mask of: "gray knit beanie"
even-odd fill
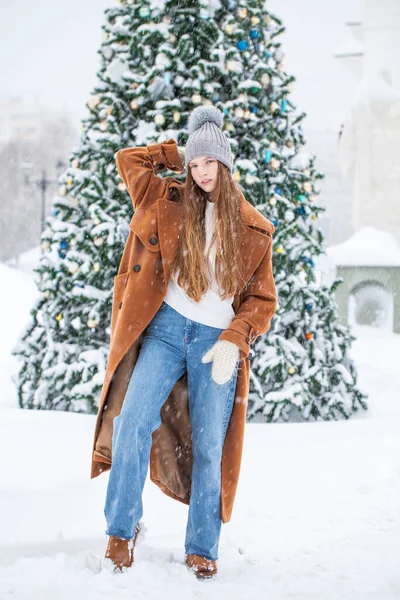
[[[233,158],[228,138],[221,130],[223,122],[223,114],[217,107],[207,105],[196,107],[191,113],[189,117],[188,126],[189,137],[186,143],[185,150],[185,166],[188,167],[189,162],[193,159],[199,156],[208,156],[220,161],[230,169],[231,173],[233,172]]]

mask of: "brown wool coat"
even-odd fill
[[[164,299],[182,225],[182,183],[172,177],[161,178],[156,174],[166,169],[180,173],[183,168],[174,139],[145,147],[125,148],[115,153],[118,171],[128,190],[135,210],[130,223],[130,231],[114,282],[111,324],[111,344],[95,428],[92,459],[91,479],[111,468],[113,418],[120,413],[126,390],[144,338],[144,331],[157,312]],[[221,519],[225,523],[230,520],[239,477],[250,379],[249,345],[260,335],[267,332],[276,307],[276,294],[271,263],[273,225],[241,195],[241,216],[247,228],[242,247],[247,284],[245,290],[235,296],[233,303],[235,315],[229,327],[222,332],[219,338],[233,342],[240,347],[240,361],[233,408],[224,443],[222,462]],[[150,478],[167,495],[186,504],[190,502],[192,460],[191,441],[191,429],[188,408],[187,372],[176,383],[161,410],[162,425],[152,434],[150,462]]]

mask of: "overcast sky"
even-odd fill
[[[103,10],[113,4],[115,0],[19,0],[15,2],[0,0],[0,92],[36,98],[43,103],[65,106],[84,117],[85,111],[84,105],[90,95],[99,65],[98,49],[102,40]],[[307,125],[320,128],[336,128],[343,118],[356,84],[354,77],[333,58],[333,54],[347,36],[345,22],[362,16],[363,0],[267,0],[266,7],[284,20],[286,31],[282,38],[286,69],[297,77],[296,89],[293,97],[299,108],[308,112]]]

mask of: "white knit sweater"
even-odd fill
[[[229,297],[224,300],[219,296],[218,287],[215,277],[215,246],[213,245],[211,249],[209,258],[210,272],[212,275],[212,284],[198,303],[191,299],[172,277],[168,284],[167,294],[164,299],[165,302],[185,317],[208,326],[223,329],[227,328],[230,324],[234,315],[232,304],[234,297]],[[215,226],[215,203],[211,202],[207,200],[205,219],[206,235],[205,256],[208,250]]]

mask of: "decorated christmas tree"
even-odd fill
[[[333,286],[329,289],[318,284],[314,260],[323,250],[323,237],[316,223],[322,208],[316,203],[320,176],[314,166],[314,159],[303,149],[305,142],[300,124],[305,115],[297,113],[289,97],[295,80],[285,72],[278,35],[284,30],[280,21],[265,10],[263,1],[222,0],[216,7],[194,0],[171,2],[152,10],[146,2],[123,1],[115,8],[107,10],[98,83],[88,104],[89,116],[83,120],[80,146],[72,155],[42,239],[43,251],[37,273],[38,286],[43,295],[32,311],[32,321],[16,351],[23,359],[18,381],[20,404],[25,407],[52,408],[88,412],[96,412],[108,350],[112,288],[133,208],[115,166],[115,152],[122,147],[150,144],[172,138],[183,146],[187,138],[187,118],[193,107],[212,103],[224,112],[224,131],[229,138],[235,158],[235,180],[242,186],[245,197],[275,224],[273,265],[279,298],[278,310],[269,334],[260,337],[251,349],[252,371],[248,413],[249,420],[330,419],[348,416],[367,405],[356,385],[356,372],[347,355],[352,338],[348,329],[337,325]]]

